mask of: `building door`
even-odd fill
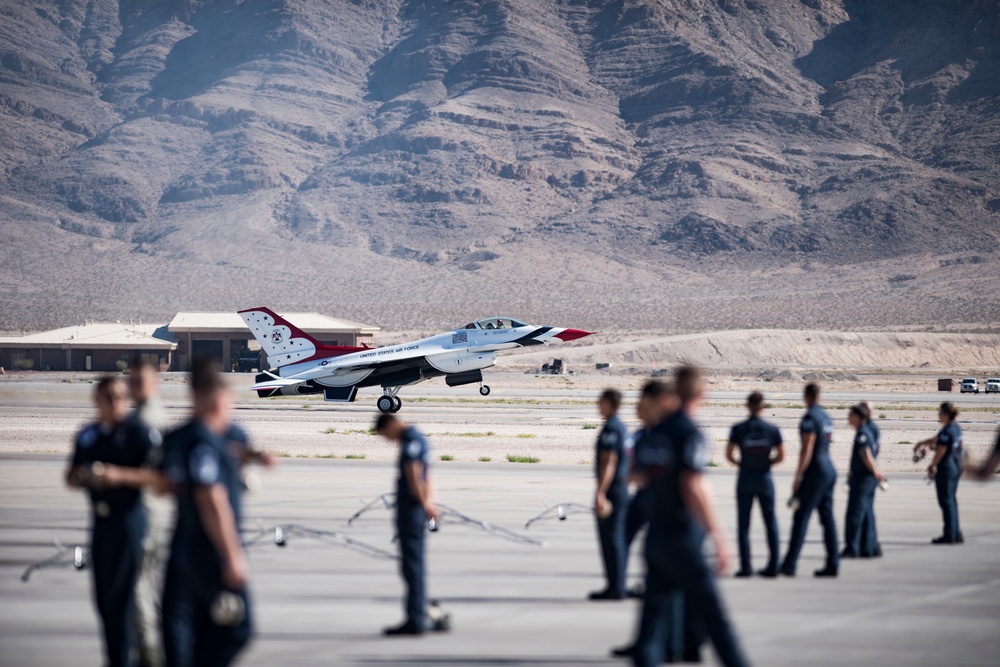
[[[224,362],[223,357],[223,342],[220,340],[194,340],[192,343],[192,362],[195,363],[205,358],[212,359],[222,367]]]

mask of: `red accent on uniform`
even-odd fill
[[[590,332],[574,329],[565,329],[565,330],[553,336],[565,342],[582,338],[593,334],[595,332]]]

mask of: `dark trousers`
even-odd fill
[[[133,641],[134,593],[142,552],[141,544],[145,533],[146,517],[144,509],[140,506],[126,511],[116,510],[112,515],[104,518],[94,516],[92,531],[91,551],[94,582],[94,598],[101,620],[108,664],[114,667],[130,665],[130,651]]]
[[[773,482],[769,471],[754,472],[750,471],[741,471],[738,478],[737,487],[738,522],[738,536],[741,571],[746,572],[752,571],[749,535],[752,505],[755,498],[759,501],[763,520],[765,525],[769,549],[768,570],[777,570],[779,557],[779,538],[775,507],[775,495]]]
[[[823,529],[826,552],[826,568],[837,569],[839,565],[838,541],[833,506],[833,498],[836,481],[836,473],[831,464],[808,470],[800,486],[798,497],[800,505],[793,517],[793,522],[788,549],[782,567],[785,572],[792,573],[796,571],[797,563],[806,535],[809,520],[814,510],[818,512]]]
[[[867,553],[863,553],[863,545],[873,550],[869,540],[865,540],[866,528],[865,524],[872,513],[872,508],[871,504],[874,498],[874,491],[877,487],[877,481],[875,477],[869,474],[851,476],[849,487],[849,492],[845,517],[845,552],[854,556],[872,556],[871,550]]]
[[[250,641],[252,630],[251,601],[246,590],[233,592],[243,600],[245,611],[244,619],[235,626],[219,626],[212,620],[210,612],[212,603],[223,587],[219,581],[207,581],[168,565],[162,601],[164,651],[167,667],[227,667]]]
[[[880,549],[880,545],[877,532],[877,527],[874,510],[874,503],[878,488],[877,484],[871,489],[870,498],[868,504],[868,511],[862,523],[861,551],[860,555],[864,557],[874,556]]]
[[[425,577],[425,565],[424,560],[427,519],[426,513],[420,504],[402,504],[397,507],[396,520],[396,528],[401,552],[400,571],[406,586],[406,592],[404,605],[407,621],[421,628],[425,625],[426,608]]]
[[[627,489],[609,491],[608,500],[613,504],[613,509],[610,515],[602,519],[597,517],[597,530],[607,583],[607,590],[621,594],[625,594],[625,570],[627,557],[625,524],[628,511],[628,498]]]
[[[640,487],[628,502],[628,510],[625,522],[625,532],[626,558],[637,535],[649,522],[648,495],[648,491]]]
[[[646,552],[649,571],[647,579],[646,603],[643,607],[643,618],[640,623],[640,633],[633,655],[634,664],[640,667],[657,667],[669,656],[664,653],[668,646],[669,634],[677,626],[672,621],[677,612],[677,594],[681,593],[689,606],[691,617],[698,620],[710,639],[721,662],[728,667],[749,665],[729,624],[711,571],[702,553],[703,532],[697,531],[692,534],[667,536],[655,534],[648,539]]]
[[[950,540],[956,540],[961,534],[956,493],[959,479],[959,472],[956,465],[941,464],[938,468],[935,479],[938,503],[942,511],[943,521],[943,538]]]

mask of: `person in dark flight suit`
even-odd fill
[[[91,521],[91,551],[95,603],[101,619],[107,662],[114,667],[131,665],[132,633],[134,626],[134,595],[142,554],[142,543],[146,529],[146,511],[141,501],[140,490],[155,479],[155,473],[144,466],[152,447],[159,442],[150,428],[127,422],[127,388],[119,378],[105,377],[97,383],[94,396],[98,411],[98,421],[86,427],[78,434],[66,476],[68,486],[88,489],[92,508]]]
[[[811,382],[805,387],[804,395],[807,411],[800,422],[800,433],[802,446],[792,492],[799,505],[794,514],[790,540],[785,558],[780,570],[785,576],[795,576],[798,559],[805,539],[809,520],[813,511],[817,509],[823,528],[826,553],[826,566],[813,574],[818,577],[837,577],[839,565],[838,542],[833,507],[833,498],[837,474],[829,455],[834,425],[819,403],[819,386]]]
[[[401,573],[407,588],[405,599],[406,620],[399,626],[386,628],[383,633],[388,636],[422,635],[428,626],[425,580],[425,540],[429,519],[439,520],[440,514],[433,500],[433,489],[430,476],[430,456],[428,441],[419,431],[390,414],[381,414],[375,422],[375,430],[379,435],[400,445],[399,472],[397,483],[396,527],[401,553]],[[431,625],[432,630],[447,630],[447,620],[435,619]]]
[[[845,518],[845,548],[841,555],[845,558],[856,558],[862,556],[862,545],[865,527],[865,521],[871,509],[870,504],[879,481],[885,481],[885,476],[878,467],[873,452],[875,438],[869,426],[870,413],[864,404],[854,405],[850,410],[848,419],[851,426],[856,432],[853,446],[848,479],[849,493]]]
[[[711,537],[716,549],[718,571],[724,571],[729,562],[729,550],[715,517],[703,475],[706,457],[704,438],[691,418],[703,396],[700,371],[688,366],[677,369],[675,387],[682,408],[652,430],[650,446],[643,449],[638,463],[644,467],[649,482],[651,515],[646,551],[650,589],[645,592],[651,601],[648,607],[659,618],[643,620],[640,625],[640,635],[632,656],[637,667],[654,667],[664,662],[664,633],[669,631],[669,609],[661,600],[680,590],[692,606],[694,615],[701,621],[721,662],[728,667],[740,667],[748,664],[730,625],[711,571],[702,552],[705,536]]]
[[[941,403],[939,411],[939,420],[943,425],[937,436],[917,443],[914,452],[923,452],[929,448],[936,453],[928,469],[928,476],[934,479],[936,488],[938,502],[943,514],[943,534],[931,541],[935,544],[964,544],[964,537],[960,529],[958,507],[956,495],[958,483],[962,470],[962,460],[963,440],[962,431],[956,420],[959,412],[952,402]]]
[[[231,396],[213,361],[200,361],[195,364],[191,376],[191,385],[194,396],[194,418],[166,436],[164,443],[163,472],[177,498],[177,514],[162,596],[164,648],[168,667],[228,666],[248,644],[252,636],[253,618],[248,586],[249,566],[239,533],[242,486],[240,463],[229,440]]]
[[[882,549],[878,538],[877,527],[874,510],[874,505],[878,484],[871,491],[869,501],[867,505],[868,510],[862,524],[862,532],[860,558],[878,558],[882,556]],[[870,415],[867,425],[873,438],[871,450],[873,458],[877,462],[879,456],[881,443],[881,434],[880,429],[873,417],[873,407],[870,401],[863,401],[862,405],[866,407]]]
[[[617,415],[622,396],[617,390],[609,389],[603,392],[598,402],[599,411],[605,422],[597,440],[595,457],[597,486],[594,503],[598,534],[606,580],[605,589],[589,594],[590,600],[621,600],[626,596],[625,583],[626,550],[625,537],[625,520],[627,515],[628,493],[628,462],[625,449],[628,432]]]
[[[992,452],[981,465],[972,469],[971,473],[974,479],[981,481],[986,481],[992,478],[1000,467],[1000,431],[998,431]]]
[[[775,497],[771,466],[784,460],[784,446],[779,429],[760,418],[764,405],[764,396],[758,392],[752,392],[747,399],[747,406],[750,412],[750,419],[735,425],[731,430],[726,453],[727,460],[740,468],[737,483],[738,527],[738,539],[740,558],[740,567],[735,577],[750,577],[753,573],[750,554],[749,529],[753,499],[758,498],[767,534],[770,555],[767,567],[758,573],[762,576],[772,578],[777,576],[780,555],[778,529],[775,513]],[[734,456],[738,449],[740,456],[738,462]],[[776,456],[772,458],[772,451],[776,451]]]

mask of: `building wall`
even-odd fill
[[[118,361],[128,364],[143,357],[160,364],[161,368],[168,368],[171,362],[170,351],[152,350],[106,349],[89,350],[85,349],[39,348],[6,347],[0,348],[0,365],[7,370],[18,370],[16,363],[18,359],[32,359],[31,371],[77,371],[112,372],[118,371]],[[89,369],[87,362],[88,355],[90,359]]]

